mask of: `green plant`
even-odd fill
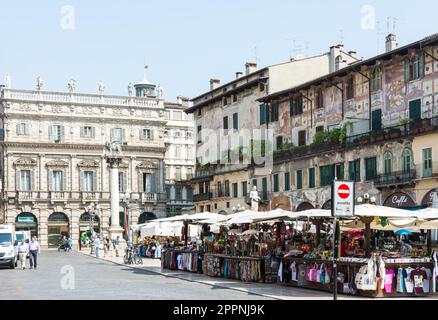
[[[350,129],[350,132],[353,128],[353,123],[350,121],[345,121],[341,129],[340,130],[337,142],[340,144],[344,144],[346,142],[347,134],[347,130]]]
[[[328,134],[326,132],[322,131],[317,131],[313,137],[313,145],[319,145],[325,143],[327,140]]]
[[[405,125],[411,123],[412,121],[411,119],[405,118],[406,119],[401,119],[400,121],[400,125]]]
[[[335,128],[330,131],[330,141],[333,143],[343,143],[343,140],[341,140],[341,136],[343,132],[343,129],[341,128]]]

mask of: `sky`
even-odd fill
[[[435,0],[402,1],[342,0],[335,1],[317,0],[296,1],[288,0],[162,0],[158,1],[140,0],[103,0],[37,1],[33,0],[11,1],[1,0],[0,8],[0,84],[6,74],[10,74],[13,88],[34,89],[38,75],[44,79],[44,90],[67,91],[67,81],[72,78],[77,81],[77,92],[98,93],[98,81],[104,81],[106,94],[126,95],[129,82],[137,82],[143,79],[143,65],[148,64],[147,79],[162,86],[166,100],[175,101],[177,96],[194,97],[209,90],[209,78],[218,78],[223,83],[233,80],[237,71],[243,71],[245,62],[257,62],[259,67],[284,62],[298,55],[311,56],[327,52],[330,46],[340,43],[344,44],[346,51],[357,51],[359,57],[370,57],[384,51],[384,39],[388,32],[394,32],[401,46],[438,32],[438,26],[435,21],[438,4]]]

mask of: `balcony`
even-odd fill
[[[101,198],[99,197],[100,193],[98,192],[81,192],[81,198],[83,203],[90,202],[94,202],[99,200]]]
[[[382,188],[386,187],[397,186],[408,185],[414,183],[416,176],[416,170],[407,170],[409,171],[404,171],[392,172],[387,174],[383,174],[377,175],[377,176],[374,180],[374,184],[376,188]]]
[[[357,135],[346,137],[346,147],[352,147],[359,146],[399,139],[402,138],[409,137],[429,132],[438,131],[438,117],[420,119],[407,124],[389,127],[380,130],[376,130]]]
[[[320,144],[292,147],[289,149],[278,150],[274,151],[273,157],[275,162],[279,162],[308,156],[312,156],[320,153],[329,152],[333,152],[342,149],[343,145],[336,143],[328,141]]]
[[[236,164],[208,164],[201,167],[198,166],[196,170],[195,179],[198,178],[208,177],[220,174],[229,173],[235,171],[239,171],[247,168],[249,164],[242,163],[238,163]]]
[[[212,198],[212,192],[206,192],[208,193],[194,194],[193,197],[193,202],[205,201],[213,199]]]
[[[17,191],[17,193],[16,198],[18,199],[18,203],[27,202],[35,202],[35,201],[38,197],[38,192],[28,191]]]
[[[56,202],[66,202],[68,199],[68,195],[66,192],[60,191],[51,191],[50,194],[50,200],[52,204]]]

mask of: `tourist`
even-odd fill
[[[20,260],[21,268],[24,270],[26,267],[26,260],[29,253],[29,246],[27,242],[23,240],[22,240],[18,248],[19,262]]]
[[[115,251],[116,257],[119,257],[120,236],[117,236],[115,240],[114,239],[113,244]]]
[[[94,242],[95,254],[98,259],[99,257],[100,241],[99,237],[96,236]]]
[[[33,236],[31,242],[29,246],[29,251],[30,265],[30,269],[36,269],[37,267],[37,256],[40,252],[40,246],[35,236]]]

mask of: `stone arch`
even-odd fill
[[[142,224],[148,222],[146,221],[157,219],[157,216],[152,212],[143,212],[138,218],[138,224]]]
[[[301,203],[297,206],[297,207],[295,211],[303,211],[311,209],[314,209],[314,206],[309,202],[303,202]]]

